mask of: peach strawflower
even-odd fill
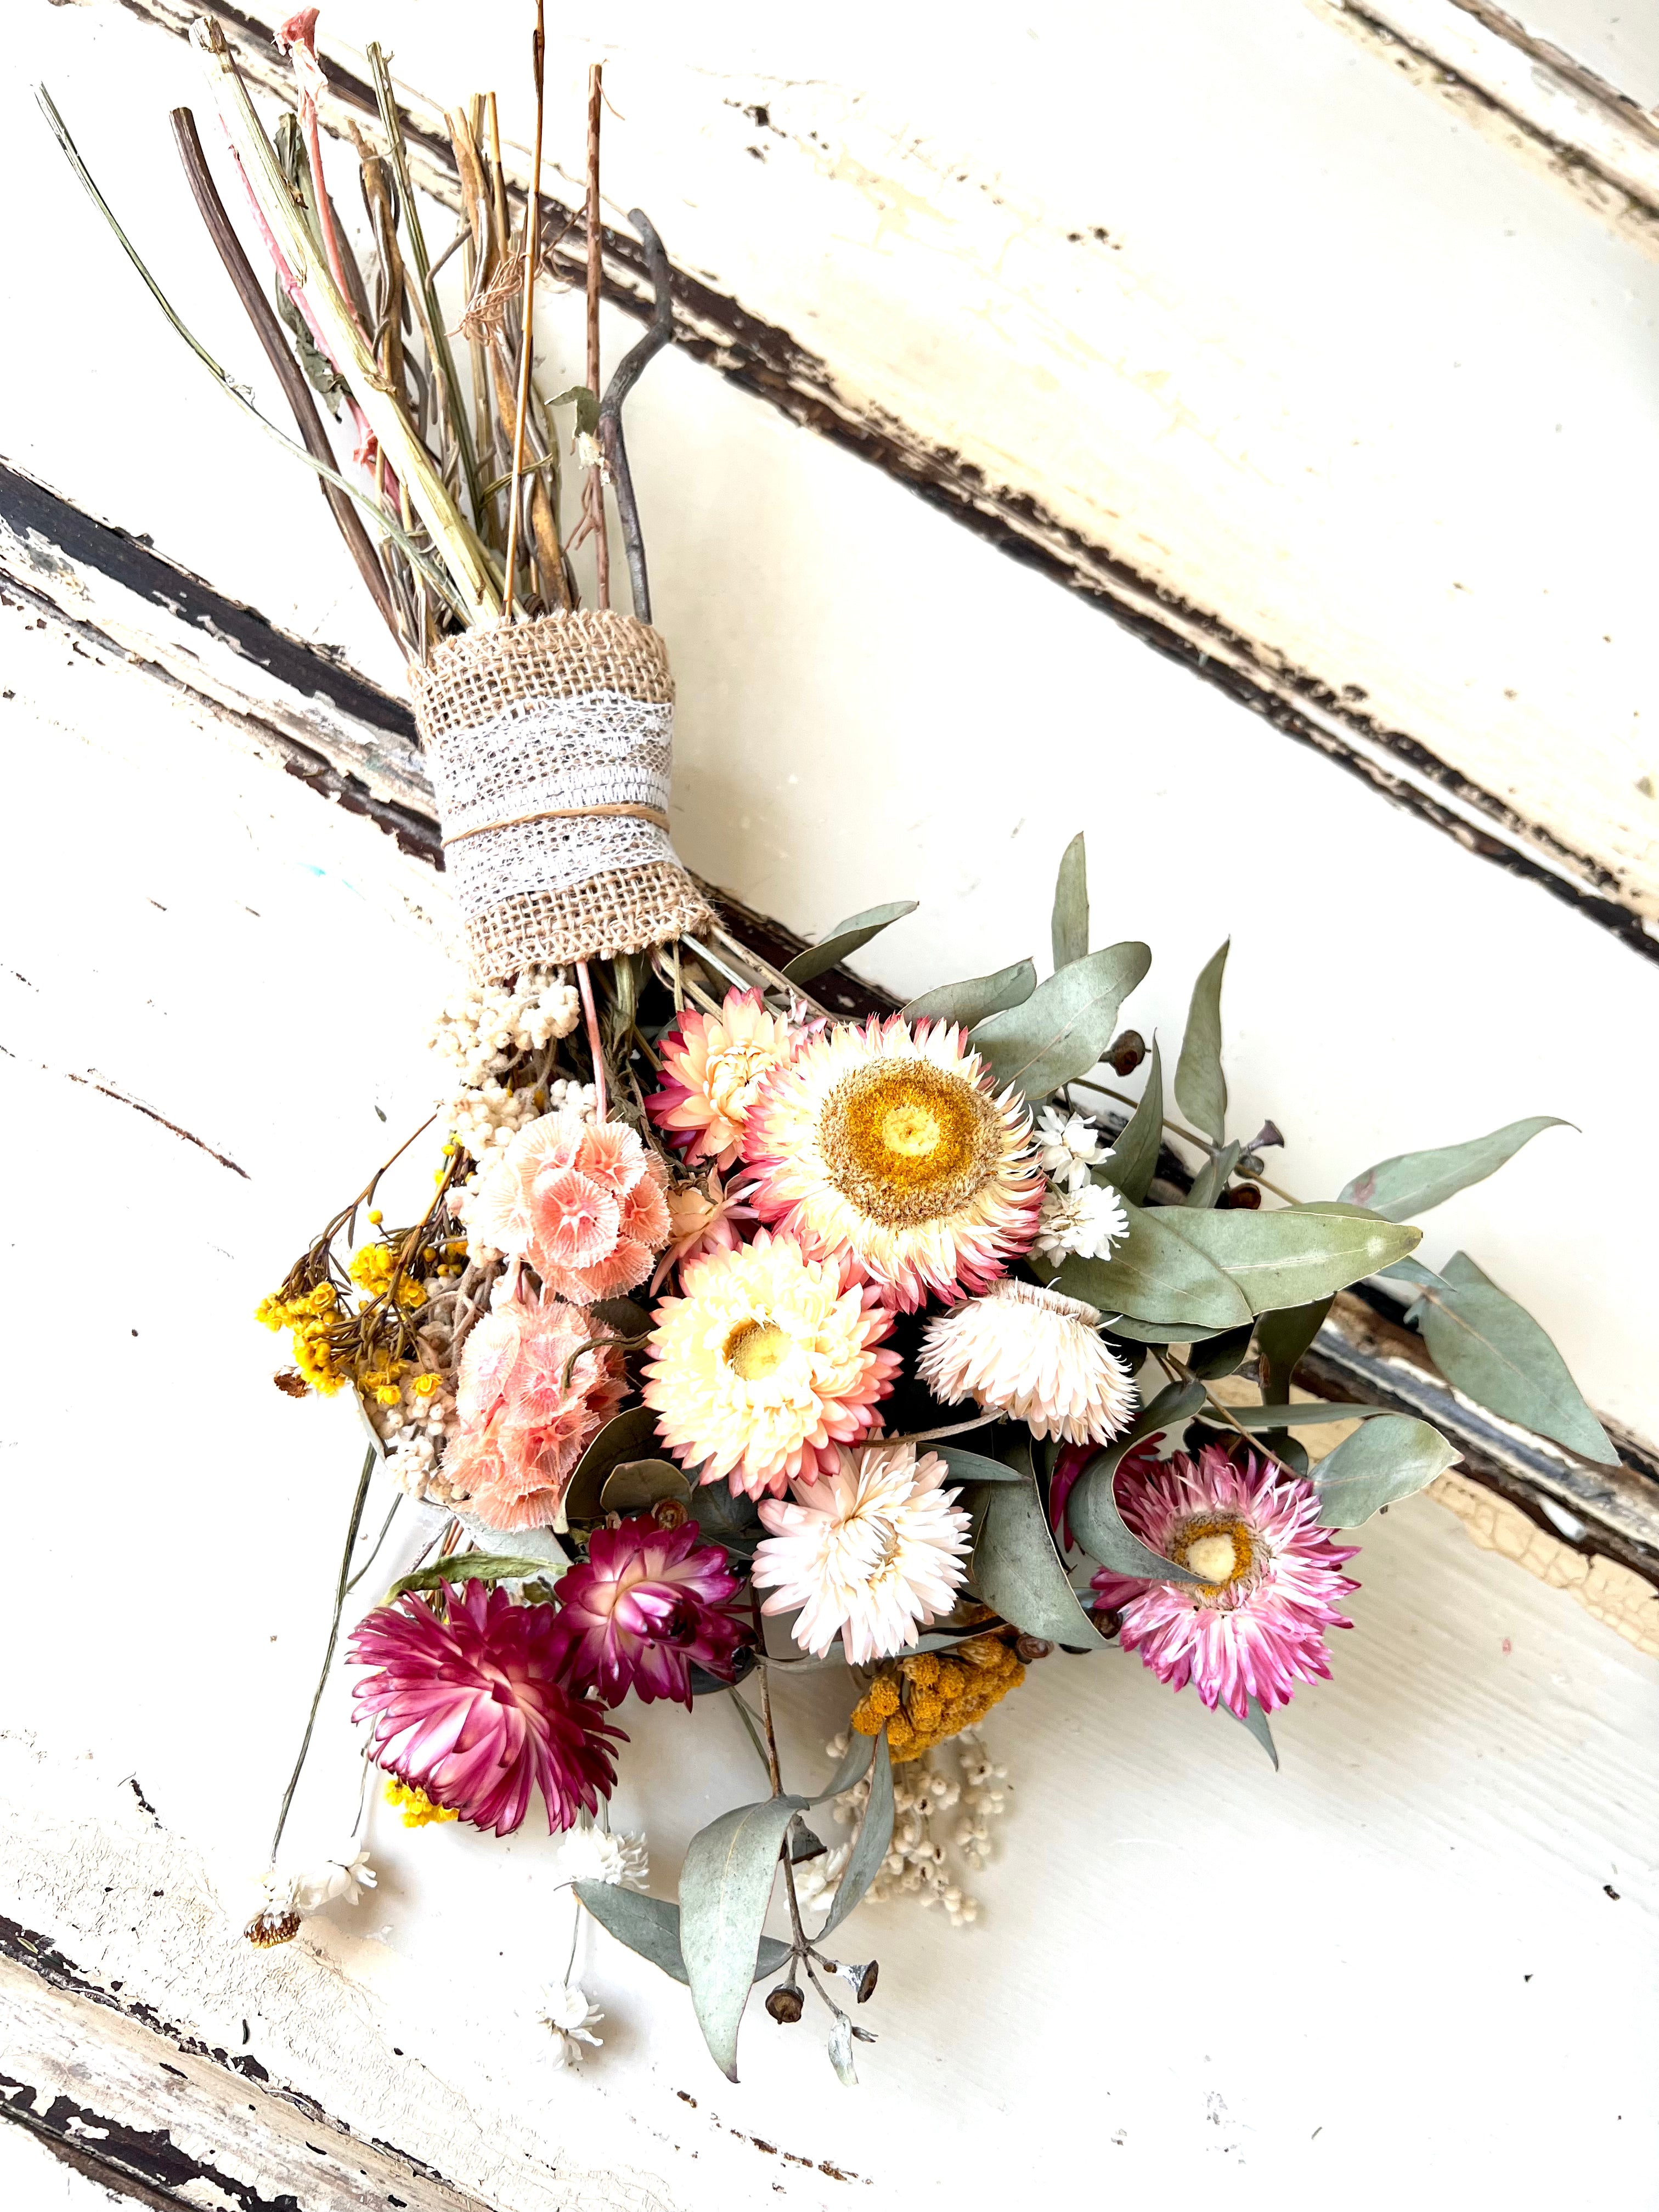
[[[649,1277],[655,1255],[669,1240],[668,1169],[633,1128],[620,1121],[597,1124],[569,1115],[549,1114],[524,1125],[467,1204],[467,1228],[477,1243],[531,1262],[549,1291],[582,1305],[629,1291]]]
[[[769,1076],[791,1058],[796,1036],[786,1018],[769,1012],[757,991],[729,990],[718,1017],[688,1007],[660,1042],[665,1084],[645,1102],[653,1121],[692,1162],[708,1158],[724,1172],[739,1156],[749,1109]]]
[[[998,1095],[992,1078],[957,1025],[920,1021],[913,1028],[898,1016],[856,1026],[836,1024],[803,1042],[791,1064],[775,1073],[749,1115],[744,1155],[755,1177],[751,1196],[760,1217],[795,1237],[812,1256],[847,1256],[899,1311],[914,1311],[931,1295],[948,1302],[987,1287],[1032,1244],[1046,1185],[1033,1148],[1030,1105],[1012,1085]]]
[[[882,1346],[893,1322],[869,1288],[850,1285],[839,1262],[806,1260],[793,1238],[761,1231],[751,1243],[690,1261],[681,1269],[681,1296],[665,1297],[657,1307],[642,1397],[658,1413],[662,1442],[686,1468],[700,1468],[704,1483],[726,1478],[733,1492],[781,1492],[787,1481],[811,1481],[838,1467],[837,1445],[858,1443],[879,1429],[878,1401],[890,1393],[899,1356]]]
[[[653,1295],[673,1267],[715,1249],[735,1249],[742,1239],[736,1224],[757,1219],[753,1207],[740,1202],[747,1194],[746,1190],[723,1188],[719,1170],[710,1170],[704,1183],[679,1185],[670,1189],[667,1197],[671,1238],[659,1261],[650,1288]]]
[[[619,1405],[626,1387],[621,1354],[612,1345],[586,1352],[582,1348],[608,1334],[579,1308],[547,1297],[538,1303],[508,1302],[483,1317],[468,1336],[459,1370],[455,1405],[460,1428],[445,1452],[444,1474],[489,1526],[507,1530],[546,1526],[558,1518],[566,1487],[583,1450]]]

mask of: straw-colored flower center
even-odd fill
[[[747,1383],[770,1380],[776,1373],[791,1349],[793,1340],[786,1331],[772,1323],[750,1320],[739,1325],[728,1337],[723,1348],[724,1361]]]
[[[872,1218],[886,1225],[937,1218],[963,1208],[991,1176],[1002,1154],[1002,1131],[994,1107],[976,1085],[921,1060],[884,1062],[856,1070],[836,1086],[820,1117],[819,1139],[831,1182]]]
[[[1255,1559],[1255,1546],[1249,1532],[1241,1521],[1231,1519],[1204,1519],[1191,1523],[1174,1541],[1170,1556],[1198,1577],[1207,1588],[1206,1595],[1216,1595],[1248,1576]]]
[[[704,1084],[710,1101],[724,1118],[741,1125],[760,1087],[778,1063],[779,1054],[776,1047],[767,1042],[735,1042],[708,1054]]]

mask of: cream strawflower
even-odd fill
[[[996,1094],[992,1078],[957,1025],[919,1021],[914,1030],[899,1016],[857,1026],[835,1025],[801,1044],[793,1060],[776,1073],[749,1112],[744,1155],[756,1178],[750,1195],[762,1218],[775,1222],[814,1255],[848,1255],[899,1311],[914,1311],[931,1294],[948,1301],[985,1288],[1030,1246],[1045,1185],[1033,1154],[1030,1106],[1013,1087]]]
[[[794,1035],[787,1018],[769,1012],[757,991],[729,990],[717,1016],[687,1008],[659,1042],[664,1086],[644,1102],[653,1121],[692,1163],[708,1158],[722,1170],[730,1168],[739,1156],[748,1111],[773,1071],[787,1061],[794,1048]]]
[[[793,1238],[760,1231],[751,1243],[686,1261],[680,1271],[681,1296],[664,1298],[656,1309],[642,1397],[657,1413],[662,1442],[687,1468],[701,1466],[703,1482],[727,1477],[733,1492],[781,1492],[788,1480],[809,1481],[837,1466],[836,1446],[856,1443],[880,1425],[877,1406],[890,1392],[899,1356],[881,1347],[893,1324],[872,1289],[848,1285],[838,1261],[806,1260]]]
[[[1111,1186],[1097,1186],[1085,1180],[1068,1189],[1053,1182],[1042,1204],[1033,1256],[1057,1269],[1069,1255],[1099,1260],[1109,1255],[1112,1243],[1128,1236],[1129,1222],[1117,1193]]]
[[[971,1397],[984,1408],[1002,1411],[1026,1423],[1038,1437],[1103,1443],[1127,1426],[1137,1401],[1131,1376],[1097,1334],[1101,1316],[1092,1306],[1023,1282],[1005,1280],[984,1296],[935,1319],[925,1331],[916,1373],[938,1399],[951,1405]]]
[[[792,1632],[797,1644],[821,1657],[840,1634],[848,1661],[862,1665],[914,1645],[919,1631],[951,1607],[963,1582],[971,1516],[956,1504],[957,1491],[942,1489],[949,1468],[941,1455],[929,1451],[918,1460],[913,1442],[841,1452],[837,1471],[807,1486],[793,1486],[793,1501],[765,1498],[758,1510],[769,1534],[757,1547],[753,1583],[774,1592],[762,1607],[768,1615],[799,1611]]]
[[[604,2021],[605,2015],[588,1998],[578,1984],[550,1983],[544,1985],[543,2000],[537,2017],[550,2034],[552,2063],[561,2068],[581,2065],[584,2045],[600,2048],[603,2039],[592,2033],[592,2027]]]

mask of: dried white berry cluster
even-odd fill
[[[507,1079],[554,1042],[572,1033],[581,1016],[578,992],[560,973],[530,968],[510,986],[465,985],[447,999],[428,1038],[441,1067],[444,1090],[441,1110],[452,1133],[475,1158],[487,1158],[491,1144],[508,1142],[521,1123],[549,1109],[550,1100],[532,1083],[510,1084]]]
[[[440,1504],[453,1504],[464,1498],[467,1492],[447,1481],[441,1468],[445,1450],[458,1425],[453,1391],[448,1382],[427,1396],[415,1393],[410,1377],[398,1407],[372,1408],[371,1417],[386,1445],[386,1468],[400,1486],[411,1497]]]
[[[894,1769],[895,1820],[891,1850],[867,1893],[868,1901],[879,1904],[898,1895],[915,1895],[924,1908],[939,1905],[952,1926],[969,1925],[978,1917],[979,1902],[966,1892],[949,1864],[943,1814],[959,1815],[947,1838],[968,1871],[978,1872],[988,1863],[992,1852],[991,1824],[1005,1812],[1010,1790],[1006,1766],[991,1761],[976,1729],[970,1729]],[[850,1842],[802,1865],[795,1880],[803,1901],[827,1902],[851,1853]],[[832,1803],[836,1821],[857,1826],[869,1793],[867,1778]],[[840,1757],[848,1743],[844,1734],[826,1747],[832,1757]]]

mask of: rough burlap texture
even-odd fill
[[[469,956],[480,981],[502,981],[528,965],[552,966],[643,950],[710,925],[713,915],[674,854],[665,827],[672,768],[673,686],[664,642],[654,630],[616,611],[598,610],[474,629],[447,641],[410,675],[416,721],[439,804],[448,872],[465,927]]]

